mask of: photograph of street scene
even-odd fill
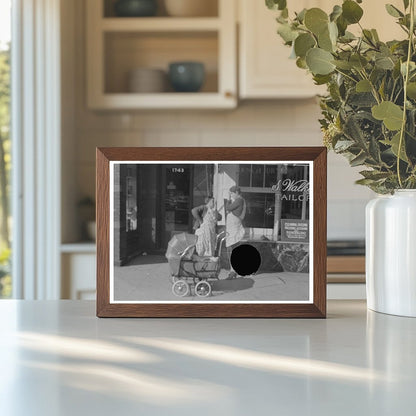
[[[172,302],[311,302],[313,277],[310,217],[312,205],[310,183],[312,162],[224,163],[185,163],[111,162],[111,242],[110,299],[111,303]]]

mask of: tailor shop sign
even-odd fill
[[[301,180],[285,179],[280,181],[272,186],[272,191],[281,193],[281,201],[299,201],[301,202],[309,200],[309,182],[306,180]]]
[[[308,243],[309,239],[309,220],[283,219],[281,221],[282,228],[281,229],[281,237],[282,241],[291,242],[295,242]]]

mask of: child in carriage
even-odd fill
[[[194,224],[195,234],[197,236],[196,249],[198,256],[214,256],[216,247],[217,238],[216,229],[217,221],[221,220],[222,216],[217,212],[215,204],[215,200],[212,196],[208,196],[205,200],[205,204],[192,209],[192,214],[195,220]]]

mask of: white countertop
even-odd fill
[[[296,415],[398,415],[416,415],[416,319],[395,317],[367,311],[363,301],[329,301],[327,320],[201,319],[99,319],[95,317],[95,303],[83,301],[0,301],[0,416],[129,415],[277,415],[281,416]]]

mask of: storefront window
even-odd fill
[[[239,166],[239,186],[242,187],[247,187],[251,186],[251,167],[252,165],[247,164],[246,166],[245,164]]]
[[[246,214],[244,221],[246,226],[256,228],[273,228],[274,224],[274,215],[275,195],[271,193],[255,193],[247,192],[241,194],[245,200],[247,205],[247,209]]]
[[[251,186],[254,187],[264,187],[264,165],[252,165],[252,182]]]
[[[247,211],[244,221],[245,227],[259,229],[275,229],[281,219],[302,219],[304,220],[309,218],[309,187],[303,188],[302,183],[309,181],[309,169],[307,165],[257,165],[243,164],[239,165],[238,184],[242,190],[242,195],[247,204]]]

